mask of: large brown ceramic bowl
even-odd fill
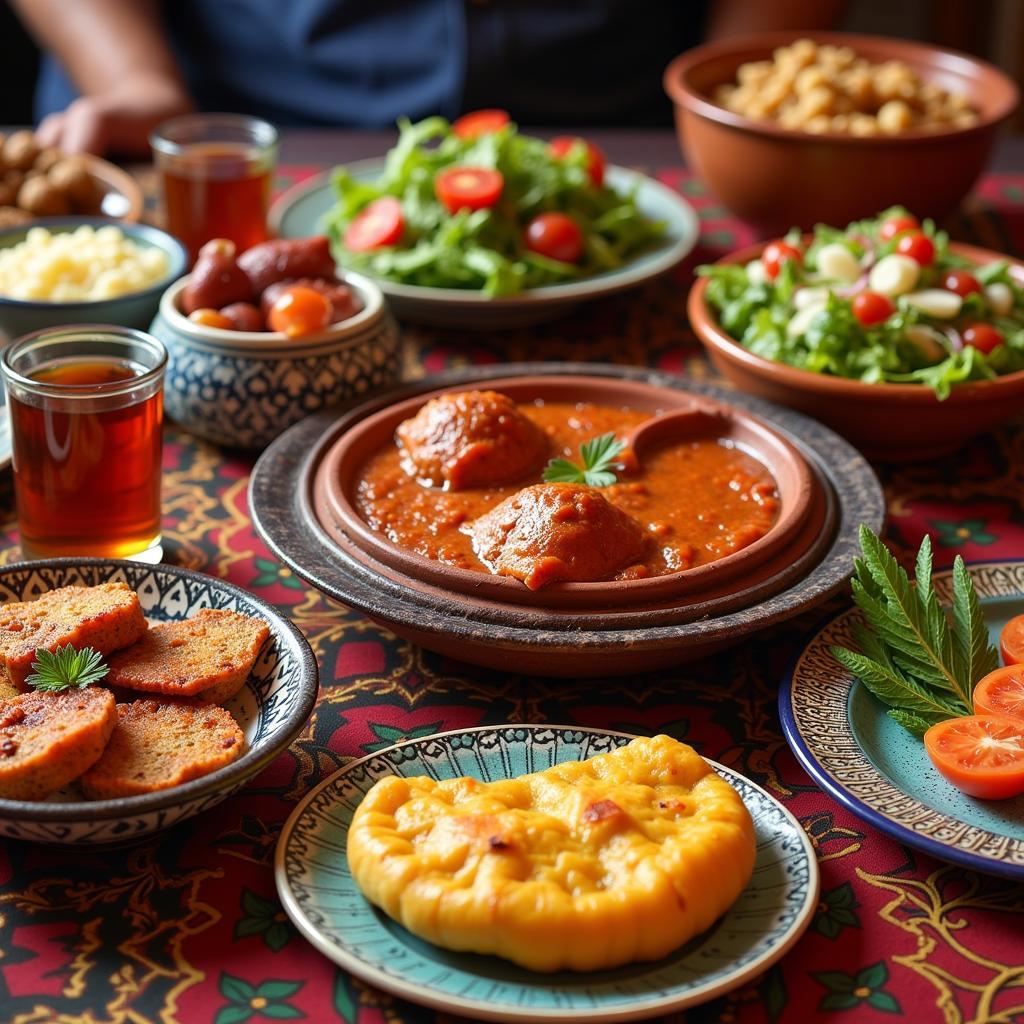
[[[707,278],[698,278],[688,297],[689,321],[716,368],[740,389],[815,417],[855,443],[868,457],[881,461],[900,461],[935,457],[955,450],[972,437],[985,432],[1024,410],[1024,370],[991,380],[954,385],[951,395],[941,402],[928,386],[912,384],[868,383],[807,371],[763,358],[747,350],[720,327],[715,314],[706,301]],[[953,243],[950,251],[980,265],[1007,257],[975,246]],[[764,247],[760,244],[736,252],[718,262],[725,264],[746,263],[759,257]],[[1024,266],[1014,266],[1020,273],[1024,283]]]
[[[250,486],[250,508],[256,528],[277,556],[316,588],[402,636],[436,652],[503,671],[550,676],[601,676],[646,671],[699,657],[809,609],[843,587],[850,574],[860,522],[880,529],[885,507],[879,484],[867,463],[841,438],[814,421],[743,394],[733,394],[712,384],[639,369],[583,364],[524,364],[456,372],[406,386],[338,412],[317,414],[291,428],[268,448],[255,467]],[[604,600],[519,602],[498,594],[457,589],[448,578],[437,578],[350,533],[328,485],[326,461],[333,457],[335,471],[343,469],[343,438],[363,425],[368,438],[387,435],[394,409],[419,406],[432,392],[503,386],[524,377],[523,386],[541,387],[547,378],[581,378],[596,388],[602,384],[652,408],[670,409],[694,402],[735,411],[736,429],[763,427],[762,440],[774,436],[781,452],[793,448],[811,478],[811,499],[788,538],[747,576],[724,571],[718,583],[656,597],[605,583]],[[558,585],[563,595],[603,585]],[[478,583],[510,587],[483,574],[472,574]]]
[[[673,61],[666,70],[663,84],[674,103],[678,137],[687,160],[724,206],[765,233],[781,233],[794,225],[808,228],[819,222],[840,225],[871,216],[894,204],[908,205],[918,216],[942,217],[955,208],[981,174],[990,156],[998,127],[1018,107],[1019,91],[1013,80],[994,67],[969,56],[914,42],[878,37],[819,32],[786,32],[766,33],[698,46]],[[774,49],[803,36],[821,44],[847,45],[874,64],[897,58],[913,68],[924,80],[967,95],[979,116],[975,126],[930,132],[918,130],[892,136],[859,137],[837,132],[817,134],[782,128],[773,121],[748,118],[717,105],[710,99],[716,87],[734,80],[739,65],[770,57]]]

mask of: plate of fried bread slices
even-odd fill
[[[286,912],[312,945],[362,981],[434,1009],[487,1021],[628,1021],[683,1009],[716,997],[765,971],[797,942],[818,906],[818,871],[811,842],[795,818],[772,796],[733,770],[702,758],[693,748],[668,736],[643,737],[569,726],[511,725],[470,729],[410,740],[350,762],[306,796],[282,829],[276,852],[275,879]]]
[[[15,564],[0,569],[0,836],[73,846],[123,842],[169,827],[220,802],[268,764],[292,741],[311,715],[319,686],[316,659],[302,634],[267,603],[228,582],[184,568],[114,560],[64,558]]]

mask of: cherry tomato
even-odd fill
[[[390,196],[384,196],[371,202],[348,224],[343,236],[343,245],[352,252],[362,252],[397,244],[400,240],[404,229],[404,220],[398,199]]]
[[[879,293],[870,291],[864,291],[856,295],[852,302],[852,310],[855,317],[862,326],[869,326],[884,322],[895,310],[895,306],[889,298]]]
[[[974,712],[978,715],[1005,715],[1021,719],[1024,728],[1024,665],[1009,665],[989,673],[978,682],[974,690],[973,699]]]
[[[527,224],[525,243],[527,248],[551,259],[569,263],[577,263],[583,254],[584,243],[583,235],[576,223],[567,215],[555,211],[538,215]]]
[[[917,230],[920,226],[918,220],[911,215],[898,215],[889,218],[882,222],[878,232],[880,240],[889,241],[904,232]]]
[[[909,257],[922,266],[928,266],[934,261],[935,253],[935,245],[929,237],[920,232],[909,232],[902,235],[898,238],[895,251]]]
[[[941,281],[941,287],[964,297],[974,293],[982,293],[982,286],[975,276],[965,270],[954,269],[946,272]]]
[[[482,135],[495,133],[510,122],[510,116],[508,112],[502,109],[490,108],[470,112],[461,116],[452,123],[451,127],[453,134],[463,139],[474,139]]]
[[[1001,631],[999,647],[1004,664],[1009,665],[1024,663],[1024,615],[1017,615],[1009,620]]]
[[[990,353],[1004,343],[1004,339],[1002,333],[994,327],[985,323],[978,323],[970,325],[964,330],[962,335],[964,343],[977,349],[986,354]]]
[[[936,769],[951,783],[969,795],[982,799],[1005,799],[1024,792],[1024,721],[1005,715],[975,715],[947,720],[931,727],[924,735],[925,748]]]
[[[790,259],[800,265],[802,258],[802,254],[797,248],[783,241],[776,241],[767,245],[763,252],[761,257],[766,276],[771,280],[776,279],[784,262]]]
[[[550,140],[550,149],[553,155],[560,159],[566,157],[576,144],[581,142],[586,146],[587,154],[587,170],[595,186],[601,186],[604,180],[606,165],[606,159],[602,151],[594,144],[587,140],[572,136],[560,136]]]
[[[215,309],[206,307],[202,307],[192,311],[188,316],[189,321],[203,326],[229,330],[235,329],[233,321],[227,316]]]
[[[317,290],[303,286],[295,285],[284,290],[271,307],[267,318],[270,329],[283,334],[290,338],[296,338],[321,331],[330,323],[332,311],[331,301]]]
[[[451,167],[438,173],[434,180],[435,193],[444,206],[453,214],[463,209],[474,210],[488,208],[494,205],[500,197],[504,186],[504,179],[501,173],[490,169],[470,167]]]

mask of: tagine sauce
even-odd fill
[[[622,569],[611,578],[634,579],[680,571],[727,556],[763,537],[777,520],[779,501],[774,478],[759,461],[730,444],[710,438],[662,445],[644,453],[639,473],[620,473],[618,482],[600,491],[603,496],[642,525],[652,538],[643,560]],[[361,468],[355,496],[357,509],[368,525],[401,547],[460,568],[488,572],[487,567],[475,556],[469,525],[522,488],[541,481],[541,471],[510,485],[453,491],[425,485],[404,467],[401,449],[392,443],[372,454]],[[535,403],[517,407],[550,438],[550,455],[578,462],[581,443],[611,431],[623,439],[633,427],[649,418],[650,413],[598,404]]]

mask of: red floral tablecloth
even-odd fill
[[[451,662],[406,643],[344,608],[331,606],[273,559],[252,532],[245,495],[251,461],[200,443],[171,427],[165,447],[164,526],[169,560],[227,578],[274,602],[304,630],[320,660],[322,693],[314,715],[297,742],[247,789],[210,812],[139,845],[111,851],[63,851],[10,842],[0,844],[0,1022],[219,1024],[297,1019],[375,1024],[435,1021],[437,1014],[392,999],[355,981],[313,950],[292,928],[275,896],[271,861],[279,828],[298,798],[348,759],[404,739],[462,727],[514,721],[573,723],[645,733],[669,732],[748,776],[787,803],[814,841],[821,869],[823,895],[811,928],[791,953],[759,981],[684,1015],[687,1022],[882,1021],[902,1014],[915,1021],[970,1022],[1024,1020],[1024,889],[947,866],[898,845],[861,823],[811,784],[781,737],[776,706],[778,682],[800,639],[826,609],[763,635],[762,639],[690,666],[629,679],[564,681],[498,674]],[[456,365],[542,358],[598,360],[651,366],[694,376],[710,374],[684,318],[685,297],[691,266],[753,239],[685,171],[660,174],[698,207],[703,227],[700,248],[677,275],[645,290],[593,305],[569,320],[540,329],[482,336],[410,328],[405,334],[408,377]],[[930,531],[942,565],[959,549],[970,560],[1024,557],[1024,431],[1019,423],[973,443],[954,458],[884,470],[892,546],[905,555]],[[1019,254],[1024,246],[1024,175],[988,177],[965,210],[948,224],[953,236]],[[0,479],[0,505],[6,516],[4,562],[18,559],[9,474]],[[291,168],[295,180],[312,169]]]

